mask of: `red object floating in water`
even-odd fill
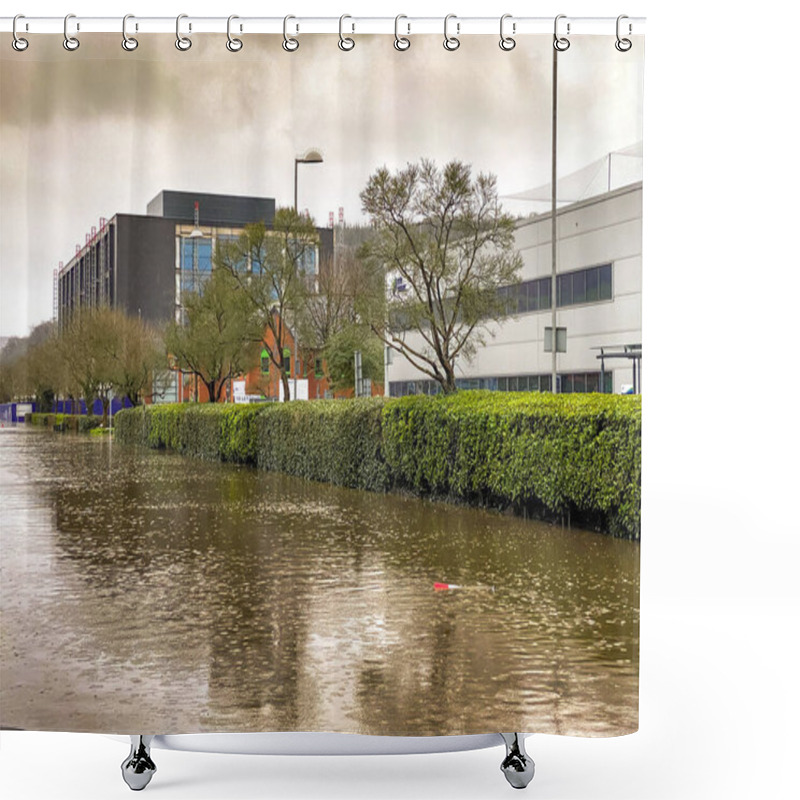
[[[452,589],[456,589],[461,588],[459,585],[443,583],[439,582],[434,582],[434,591],[440,591]]]

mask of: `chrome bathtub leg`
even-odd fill
[[[535,766],[533,761],[525,751],[523,734],[517,733],[500,733],[506,745],[506,756],[500,767],[510,785],[515,788],[522,789],[528,785],[534,776]]]
[[[130,735],[131,743],[130,753],[121,766],[123,779],[132,790],[137,791],[144,789],[148,784],[156,770],[156,766],[150,755],[150,745],[154,735]]]

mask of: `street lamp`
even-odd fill
[[[194,291],[198,291],[199,287],[199,266],[198,239],[203,237],[203,232],[200,228],[199,217],[199,201],[194,201],[193,230],[187,235],[192,241],[192,287]],[[194,379],[194,400],[196,404],[199,399],[199,392],[198,377],[195,372]],[[181,304],[183,308],[183,299],[181,296]],[[182,312],[182,323],[184,315]]]
[[[303,156],[294,158],[294,209],[296,213],[298,209],[297,192],[298,164],[317,164],[323,162],[323,157],[320,151],[315,149],[309,149]]]

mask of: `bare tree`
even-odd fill
[[[186,314],[186,326],[174,323],[167,329],[166,340],[167,351],[181,370],[194,374],[205,384],[211,403],[219,401],[227,380],[249,370],[257,361],[256,343],[260,340],[262,328],[247,298],[242,296],[236,279],[227,270],[214,270],[200,293],[191,293],[184,296],[183,301]]]
[[[121,310],[105,306],[97,308],[80,310],[73,314],[60,333],[56,348],[62,373],[59,386],[63,394],[73,397],[83,397],[89,410],[96,399],[101,399],[103,410],[103,426],[107,425],[112,394],[127,399],[136,406],[152,387],[153,373],[165,363],[162,343],[157,331],[140,319],[128,315]]]
[[[69,394],[84,398],[89,411],[96,399],[101,399],[103,410],[103,426],[107,425],[113,378],[113,360],[110,353],[113,346],[109,339],[116,336],[115,312],[111,308],[102,307],[95,309],[80,309],[75,312],[61,331],[58,342],[58,352],[66,371],[65,384],[72,388],[68,390]]]
[[[248,225],[237,241],[219,243],[214,259],[215,268],[226,270],[236,281],[242,293],[251,304],[261,325],[261,344],[275,368],[283,386],[285,400],[290,400],[289,371],[285,365],[283,355],[290,341],[290,327],[297,323],[309,293],[314,290],[315,274],[313,260],[319,239],[313,220],[289,208],[278,208],[275,214],[272,227],[268,228],[262,223]]]
[[[364,211],[369,214],[375,231],[360,253],[384,280],[383,291],[368,304],[364,313],[377,337],[448,392],[455,392],[455,362],[460,357],[469,359],[485,340],[489,323],[506,317],[508,310],[497,289],[518,282],[522,259],[514,249],[514,220],[503,212],[498,198],[495,176],[481,173],[473,178],[470,166],[455,160],[441,168],[424,159],[392,174],[385,166],[374,173],[360,195]]]
[[[0,401],[4,402],[16,398],[35,398],[43,411],[51,407],[59,388],[61,377],[61,364],[55,352],[55,326],[50,320],[34,327],[26,337],[11,337],[0,354]]]
[[[114,311],[111,319],[114,329],[113,334],[105,339],[111,361],[111,383],[114,394],[128,400],[134,407],[145,401],[145,397],[152,397],[153,378],[155,372],[166,367],[163,338],[157,329],[140,318],[126,315],[120,311]]]

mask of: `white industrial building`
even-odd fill
[[[611,178],[611,156],[608,156],[608,190],[557,209],[557,370],[560,392],[604,391],[610,393],[641,391],[642,180],[614,188]],[[551,213],[542,213],[518,223],[515,244],[522,257],[521,285],[504,290],[516,301],[517,313],[490,328],[485,343],[470,361],[457,362],[458,388],[480,388],[504,391],[550,391],[552,370],[551,336],[552,314],[550,300],[552,280]],[[393,396],[437,392],[437,385],[395,352],[386,367],[386,393]]]

